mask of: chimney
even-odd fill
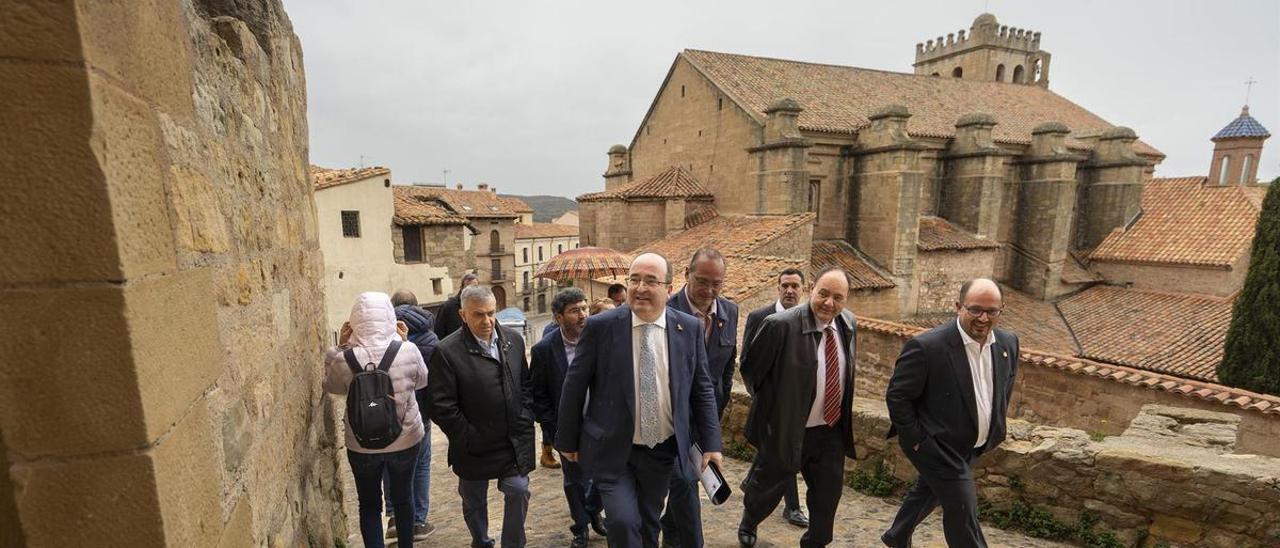
[[[456,184],[456,190],[461,190],[463,189],[463,185],[460,183]]]
[[[627,147],[620,144],[611,146],[607,153],[608,157],[608,163],[606,171],[603,175],[605,182],[605,190],[612,190],[625,184],[631,181],[632,172],[630,166],[629,152]]]
[[[477,185],[477,189],[481,191],[485,191],[488,190],[488,184],[486,183],[480,183]]]

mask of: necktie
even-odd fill
[[[840,408],[842,401],[842,388],[839,369],[838,348],[835,329],[829,325],[824,331],[825,380],[824,399],[824,419],[828,425],[835,426],[840,417]]]
[[[638,394],[639,406],[640,440],[643,445],[654,446],[661,442],[658,421],[658,384],[656,370],[656,352],[650,337],[652,332],[655,328],[654,324],[644,324],[642,329],[639,366],[639,379]]]

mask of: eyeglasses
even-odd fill
[[[643,285],[644,287],[653,288],[668,285],[670,282],[659,280],[656,278],[650,277],[642,279],[638,277],[632,276],[627,279],[628,284],[632,286],[639,286]]]
[[[967,313],[975,318],[980,317],[985,313],[991,319],[997,318],[1002,314],[1002,309],[999,308],[989,309],[974,305],[974,306],[963,307],[967,312]]]

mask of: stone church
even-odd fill
[[[662,242],[683,232],[707,232],[698,242],[715,241],[716,226],[739,226],[725,240],[758,238],[738,218],[811,217],[809,241],[767,254],[741,244],[740,259],[768,256],[818,265],[818,258],[864,274],[870,282],[855,289],[853,306],[862,313],[890,319],[950,311],[953,290],[964,277],[991,276],[1041,301],[1069,294],[1096,280],[1081,261],[1113,231],[1139,216],[1145,182],[1164,155],[1128,129],[1101,118],[1049,88],[1050,54],[1040,49],[1040,33],[1003,26],[991,14],[982,14],[965,30],[917,44],[914,74],[696,50],[679,52],[630,143],[609,148],[604,191],[579,196],[582,244],[626,250],[655,249],[684,252]]]

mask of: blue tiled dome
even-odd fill
[[[1241,115],[1219,131],[1211,140],[1215,140],[1229,138],[1264,138],[1270,136],[1268,130],[1264,127],[1255,119],[1250,116],[1246,105],[1242,110]]]

